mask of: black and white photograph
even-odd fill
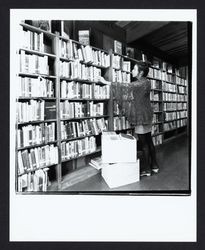
[[[20,220],[24,213],[29,214],[26,207],[30,206],[39,212],[40,206],[46,203],[47,208],[58,209],[63,199],[67,202],[67,216],[72,216],[73,205],[68,201],[74,200],[72,204],[83,204],[82,199],[95,205],[88,205],[91,210],[102,203],[107,205],[111,214],[119,208],[119,201],[124,204],[129,199],[128,204],[135,204],[130,210],[131,215],[140,200],[139,211],[149,212],[150,222],[155,221],[158,213],[156,203],[162,203],[175,211],[179,205],[179,214],[183,212],[181,201],[189,207],[184,216],[192,210],[194,217],[195,213],[194,204],[196,179],[195,146],[196,129],[195,125],[196,85],[196,12],[192,10],[167,10],[167,16],[160,10],[80,10],[14,10],[10,11],[10,122],[10,194],[11,238],[18,240],[50,240],[50,236],[41,234],[43,229],[39,229],[37,236],[29,234],[28,222]],[[191,221],[182,217],[182,227],[187,227],[188,233],[180,234],[181,227],[175,230],[176,234],[172,234],[172,225],[164,237],[165,240],[195,239],[195,224],[191,230]],[[101,229],[93,235],[94,239],[125,239],[129,241],[145,239],[138,228],[137,233],[126,235],[112,231],[110,238],[106,232],[102,237]],[[57,234],[55,240],[76,240],[77,225],[69,236],[71,229],[65,234]],[[23,223],[25,235],[18,235],[18,223]],[[57,228],[62,221],[61,211],[56,211]],[[154,232],[148,240],[159,240],[162,235]],[[91,230],[86,233],[79,240],[90,240]],[[165,212],[160,214],[163,223],[165,218],[172,223]],[[20,212],[19,217],[14,220],[16,209]],[[142,219],[138,213],[137,218],[140,224]],[[39,220],[44,220],[44,216],[40,215]],[[77,214],[79,222],[82,215]],[[153,199],[153,211],[150,205]],[[75,218],[67,218],[73,222]],[[49,222],[45,219],[44,226]],[[48,213],[43,208],[42,213]]]

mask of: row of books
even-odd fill
[[[77,157],[91,153],[95,151],[96,151],[97,147],[96,142],[96,138],[93,136],[89,137],[85,137],[84,139],[71,141],[67,142],[62,142],[61,145],[62,161],[70,159]]]
[[[92,91],[92,85],[90,84],[81,83],[73,81],[69,82],[68,82],[64,80],[62,81],[61,82],[61,98],[66,98],[70,99],[77,98],[75,99],[81,98],[85,98],[90,99],[88,98],[93,98]]]
[[[177,97],[177,101],[180,102],[187,102],[188,96],[186,95],[178,94]]]
[[[187,86],[187,79],[182,78],[178,76],[176,76],[176,83],[179,84],[186,86]]]
[[[186,92],[186,87],[180,86],[178,86],[178,93],[180,93],[185,94]]]
[[[44,167],[56,164],[58,164],[58,148],[52,144],[51,145],[47,145],[42,147],[38,147],[28,150],[18,151],[18,174],[22,174],[26,172],[27,171],[33,170],[33,171]]]
[[[32,145],[36,145],[44,143],[53,142],[55,139],[55,123],[53,122],[49,123],[43,123],[39,125],[30,125],[24,126],[20,129],[17,130],[17,135],[18,141],[17,139],[18,144],[18,148],[23,147],[31,146]]]
[[[174,112],[177,108],[177,103],[163,103],[163,109],[164,111],[168,111],[173,110]]]
[[[162,77],[162,72],[160,70],[153,68],[150,67],[149,70],[148,77],[152,78],[161,79]]]
[[[93,116],[100,116],[104,115],[104,108],[105,104],[100,102],[96,103],[95,103],[92,101],[90,101],[88,105],[84,103],[80,102],[70,102],[67,100],[66,100],[60,103],[60,115],[61,119],[79,118]]]
[[[162,82],[162,87],[163,91],[167,91],[171,92],[176,93],[176,85],[175,84],[171,84],[166,82]]]
[[[23,50],[21,50],[20,53],[20,71],[21,73],[38,74],[43,74],[48,75],[49,73],[49,67],[48,60],[48,56],[42,56],[30,54],[28,54]]]
[[[66,119],[75,118],[86,117],[87,115],[87,104],[80,102],[69,102],[68,100],[64,100],[66,101],[60,102],[60,115],[61,119]]]
[[[161,114],[153,114],[153,118],[152,122],[155,123],[160,121],[161,119]]]
[[[101,119],[91,119],[85,120],[78,122],[62,122],[61,120],[61,138],[62,140],[66,139],[70,139],[79,137],[93,135],[97,135],[103,131],[106,131],[108,127],[108,121],[103,118],[99,118]]]
[[[181,103],[177,103],[177,109],[179,110],[183,109],[187,109],[187,103],[185,102]]]
[[[17,119],[18,123],[28,122],[35,121],[41,121],[51,119],[55,119],[56,117],[56,103],[54,102],[47,102],[43,100],[35,101],[37,100],[30,100],[27,102],[18,102],[17,105]]]
[[[78,60],[82,62],[89,63],[90,63],[97,66],[108,67],[110,66],[110,55],[104,52],[105,51],[96,50],[90,46],[89,45],[83,46],[85,45],[80,45],[70,40],[68,41],[61,40],[60,43],[60,56],[67,59],[73,60]]]
[[[114,69],[121,70],[127,72],[131,72],[131,62],[129,61],[124,61],[124,60],[121,56],[112,54],[112,65]]]
[[[78,61],[68,62],[64,61],[60,61],[60,76],[72,79],[77,79],[86,80],[94,82],[100,82],[101,80],[101,69],[93,66],[87,66],[83,64]]]
[[[170,112],[168,113],[164,113],[164,115],[165,121],[169,121],[174,120],[177,118],[176,113],[177,112]]]
[[[30,172],[26,174],[22,175],[18,177],[18,191],[21,192],[25,191],[30,192],[34,192],[43,191],[43,192],[47,191],[47,188],[50,183],[49,181],[48,172],[49,168],[43,168],[45,169],[41,169],[37,170],[33,173]]]
[[[187,111],[178,111],[176,112],[177,114],[177,119],[184,118],[188,117],[187,116]]]
[[[93,103],[93,101],[91,102],[89,102],[88,107],[88,115],[91,116],[101,116],[105,114],[105,104],[100,102],[96,103]]]
[[[113,82],[126,83],[130,83],[131,81],[131,77],[130,73],[124,72],[120,70],[117,70],[113,69],[112,80]]]
[[[114,131],[119,130],[127,129],[131,128],[131,126],[128,120],[123,116],[121,117],[114,117],[113,119]]]
[[[31,50],[35,50],[37,51],[44,52],[44,48],[43,33],[39,33],[27,30],[22,30],[21,35],[21,47],[24,48]]]
[[[154,135],[160,132],[160,125],[155,125],[157,124],[153,125],[152,126],[151,134]]]
[[[54,84],[52,80],[46,79],[42,77],[34,78],[25,77],[21,77],[19,78],[18,87],[17,85],[18,96],[23,97],[54,97],[54,92],[55,94],[54,88]]]
[[[161,85],[159,80],[154,79],[150,79],[151,87],[153,89],[160,89],[160,85]]]
[[[163,139],[163,135],[159,135],[152,137],[152,138],[154,145],[158,145],[162,144]]]
[[[166,72],[162,72],[161,74],[161,78],[163,81],[167,81],[170,82],[175,83],[175,75],[169,74]]]
[[[92,85],[90,84],[80,83],[75,81],[67,82],[66,80],[62,80],[61,83],[61,98],[76,99],[82,99],[80,98],[91,99],[93,98],[98,99],[109,99],[110,97],[110,86],[108,85],[101,86],[96,84]]]
[[[160,96],[158,92],[152,91],[150,91],[150,100],[153,101],[159,101],[160,100]]]
[[[174,92],[174,94],[170,93],[163,93],[163,100],[166,101],[177,101],[177,96]]]
[[[112,54],[112,65],[114,69],[121,69],[121,68],[122,57],[121,56]]]
[[[164,131],[168,131],[176,128],[176,121],[170,121],[172,122],[164,123]]]
[[[94,84],[94,98],[97,99],[109,99],[110,97],[110,86],[108,85],[101,86]]]
[[[177,125],[178,129],[180,127],[182,127],[187,125],[187,119],[183,119],[181,120],[177,120]]]

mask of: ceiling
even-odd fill
[[[116,21],[114,24],[120,27],[126,31],[126,38],[127,42],[130,46],[139,44],[144,45],[142,44],[149,46],[153,50],[161,51],[165,55],[169,56],[170,58],[179,60],[184,59],[187,63],[188,59],[188,27],[187,22],[173,22],[141,21]]]

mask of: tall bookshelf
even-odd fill
[[[179,71],[172,65],[158,59],[158,60],[155,59],[153,64],[150,68],[148,78],[150,79],[152,87],[151,96],[150,95],[155,115],[154,113],[153,129],[152,132],[155,145],[161,144],[167,140],[174,137],[181,132],[186,131],[187,119],[187,80],[179,75]],[[158,124],[156,129],[155,127],[155,123]]]
[[[64,175],[64,170],[68,167],[75,170],[80,159],[88,160],[101,152],[101,132],[108,130],[126,133],[133,133],[134,129],[126,119],[126,111],[118,107],[116,100],[121,95],[126,95],[127,86],[132,81],[131,70],[137,61],[136,59],[109,51],[90,46],[86,46],[74,40],[61,36],[58,32],[54,33],[37,28],[22,22],[21,27],[22,42],[17,52],[20,66],[16,81],[18,82],[18,91],[16,99],[17,112],[16,123],[16,191],[21,192],[38,192],[52,190],[52,185],[57,183],[56,188],[60,190]],[[148,76],[151,82],[151,92],[150,97],[154,112],[152,128],[153,141],[155,145],[162,144],[168,139],[185,130],[187,121],[187,81],[179,75],[179,71],[172,66],[160,60],[154,60]]]
[[[103,77],[110,66],[110,56],[108,52],[92,46],[85,46],[76,41],[62,37],[57,32],[54,34],[21,22],[22,29],[21,32],[23,42],[18,50],[20,63],[20,67],[17,78],[19,84],[16,102],[17,106],[16,132],[17,138],[16,156],[17,161],[16,174],[16,190],[20,192],[45,191],[51,183],[49,181],[53,166],[55,169],[54,179],[60,189],[63,177],[62,171],[67,162],[72,162],[73,169],[78,159],[101,152],[101,135],[102,131],[108,130],[109,122],[108,108],[110,97],[110,83]]]

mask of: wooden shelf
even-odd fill
[[[67,142],[72,141],[79,140],[83,139],[87,137],[98,136],[102,134],[103,133],[98,133],[100,134],[92,134],[78,137],[66,139],[62,139],[61,142]]]
[[[31,73],[21,72],[17,75],[24,77],[32,77],[36,78],[40,77],[44,78],[55,79],[58,77],[51,75],[38,74],[36,73],[37,74]]]
[[[33,54],[41,56],[47,56],[51,58],[54,58],[55,60],[56,56],[56,55],[48,53],[35,50],[33,50],[25,48],[20,48],[20,52],[22,50],[30,54]]]
[[[81,155],[79,155],[75,157],[69,159],[61,160],[62,163],[74,160],[87,156],[97,153],[101,152],[101,148],[97,148],[97,150],[96,151]]]
[[[166,82],[170,84],[176,85],[176,83],[171,81],[164,80],[160,80],[163,82]]]
[[[164,112],[176,112],[178,110],[174,109],[172,110],[164,110]]]
[[[16,99],[21,100],[40,100],[38,99],[42,100],[41,99],[48,101],[55,101],[56,99],[57,98],[45,97],[19,97]]]
[[[58,120],[56,119],[50,119],[48,120],[44,120],[42,121],[43,120],[34,121],[24,122],[18,123],[19,126],[23,125],[21,126],[25,125],[32,124],[30,125],[42,123],[56,122]]]
[[[25,150],[25,149],[29,149],[37,147],[41,147],[52,144],[56,144],[57,142],[57,140],[53,141],[44,143],[31,145],[23,147],[17,148],[18,151]]]
[[[175,92],[174,92],[166,90],[161,90],[166,93],[177,94],[176,90]]]
[[[109,84],[98,81],[92,81],[75,78],[62,77],[61,75],[60,80],[71,81],[80,82],[90,84],[94,84],[105,85],[109,85]]]
[[[33,26],[22,22],[23,23],[20,23],[21,26],[28,30],[39,33],[43,33],[47,36],[51,38],[57,37],[56,36],[56,35],[48,31],[46,31],[44,30]]]
[[[157,91],[162,92],[162,89],[152,88],[151,87],[151,91]]]
[[[147,76],[148,79],[158,80],[159,81],[163,81],[159,78],[151,77]]]
[[[152,111],[155,113],[163,113],[165,111]]]
[[[68,121],[77,120],[92,119],[97,118],[95,119],[100,118],[105,118],[110,117],[108,115],[105,115],[101,116],[96,116],[84,117],[70,118],[62,118],[59,120],[64,121]]]
[[[94,101],[98,102],[103,101],[101,102],[105,101],[109,101],[109,99],[97,99],[89,98],[91,99],[87,98],[72,98],[74,99],[70,98],[60,98],[60,101],[62,101],[68,100],[70,102],[74,101],[72,102],[79,101]]]
[[[164,103],[176,103],[178,101],[174,100],[176,101],[172,100],[172,101],[167,100],[163,100]]]
[[[54,164],[50,165],[38,168],[29,170],[27,170],[23,173],[22,174],[18,174],[18,176],[22,176],[22,175],[34,172],[38,170],[52,167],[57,165],[58,164]]]

